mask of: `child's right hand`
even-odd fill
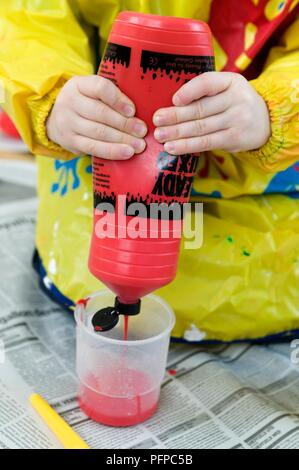
[[[147,132],[147,128],[144,122],[135,117],[135,107],[133,102],[125,95],[109,80],[96,75],[89,76],[79,76],[71,78],[64,86],[57,97],[46,124],[48,138],[74,154],[82,153],[108,159],[128,159],[136,153],[141,153],[145,148],[146,144],[143,138]]]

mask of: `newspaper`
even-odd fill
[[[37,417],[33,417],[28,402],[30,391],[40,393],[81,436],[93,448],[120,449],[148,449],[261,448],[299,448],[299,365],[290,360],[291,349],[289,343],[264,346],[243,344],[208,346],[203,347],[176,343],[171,345],[167,371],[162,386],[160,406],[156,414],[145,423],[134,427],[124,428],[105,427],[90,420],[79,408],[76,399],[77,382],[75,370],[75,324],[72,314],[63,310],[44,295],[39,289],[37,276],[31,266],[31,258],[34,246],[36,200],[23,200],[16,203],[6,203],[0,209],[0,344],[5,345],[2,352],[4,365],[0,369],[0,447],[20,447],[53,448],[60,446],[48,432]],[[7,380],[14,373],[18,380]]]
[[[53,449],[61,447],[60,442],[56,442],[51,432],[47,429],[46,425],[42,423],[33,410],[28,408],[28,397],[31,393],[31,391],[20,377],[15,372],[8,359],[5,364],[0,364],[0,449]]]

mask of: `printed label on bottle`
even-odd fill
[[[131,56],[131,48],[126,46],[121,45],[109,42],[108,42],[100,65],[99,72],[100,75],[110,80],[117,85],[116,66],[121,65],[126,68],[128,68],[130,64]],[[111,67],[107,66],[109,62],[113,66]]]
[[[198,75],[205,72],[215,70],[214,57],[212,56],[197,56],[183,55],[169,54],[143,50],[141,57],[141,65],[144,75],[149,71],[159,71],[164,72],[168,75],[174,74],[179,75],[183,73],[185,74],[194,74]]]
[[[171,105],[172,96],[183,84],[201,73],[214,70],[214,58],[210,56],[200,56],[180,55],[143,50],[138,50],[132,54],[131,48],[113,43],[108,43],[99,71],[100,75],[110,79],[126,94],[135,102],[139,117],[151,126],[146,137],[147,146],[144,152],[125,161],[111,161],[97,158],[93,159],[94,207],[104,203],[109,205],[110,211],[119,210],[120,204],[117,196],[122,195],[125,201],[121,206],[121,211],[129,216],[134,216],[164,219],[164,218],[183,219],[183,206],[189,199],[193,178],[196,172],[198,157],[193,154],[187,154],[179,156],[170,155],[164,149],[163,145],[156,141],[153,134],[154,128],[151,124],[153,114],[157,109]],[[156,213],[153,206],[180,209],[167,213]],[[136,204],[142,204],[144,211],[134,214]]]
[[[189,199],[192,184],[198,161],[198,157],[192,154],[188,154],[179,156],[173,156],[164,151],[159,153],[152,171],[152,175],[151,182],[144,182],[145,190],[143,194],[137,191],[125,191],[126,183],[121,176],[121,172],[115,172],[112,178],[109,174],[109,167],[118,165],[120,166],[124,163],[110,162],[106,163],[99,159],[93,159],[93,173],[95,193],[94,196],[94,207],[104,203],[110,205],[111,211],[116,209],[117,199],[115,192],[111,190],[111,180],[113,177],[113,186],[118,188],[118,194],[122,194],[126,196],[126,201],[124,209],[125,214],[132,216],[137,215],[136,210],[140,217],[180,219],[183,217],[183,206]],[[174,209],[170,212],[164,211],[158,211],[159,207],[163,210],[163,206]],[[135,204],[142,204],[143,208],[141,212],[135,205]],[[138,184],[137,178],[136,180],[135,188]]]

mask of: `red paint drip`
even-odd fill
[[[160,391],[160,387],[151,390],[150,384],[146,375],[139,371],[128,369],[123,370],[121,379],[118,372],[108,369],[107,374],[103,374],[103,388],[106,390],[111,390],[111,395],[100,393],[101,387],[101,378],[88,377],[86,381],[91,388],[81,384],[78,393],[78,403],[83,412],[93,420],[106,425],[120,427],[135,425],[144,421],[151,417],[157,409]],[[112,396],[113,390],[117,390],[119,385],[119,380],[123,380],[123,384],[124,396]],[[130,388],[130,393],[125,393],[126,386]],[[150,390],[149,392],[143,394],[144,390]]]
[[[85,309],[87,305],[87,304],[90,299],[89,297],[87,298],[78,300],[77,305],[83,305]]]
[[[128,339],[128,331],[129,321],[129,317],[130,316],[126,315],[124,317],[124,341],[127,341]]]
[[[170,375],[175,376],[177,372],[175,369],[169,369],[168,372]]]

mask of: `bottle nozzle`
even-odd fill
[[[129,303],[121,302],[118,297],[116,297],[114,306],[117,311],[118,309],[119,314],[128,315],[135,315],[139,313],[140,313],[141,305],[141,301],[139,298],[137,302],[133,303]]]
[[[92,324],[95,332],[103,332],[108,331],[115,327],[118,323],[119,319],[119,315],[135,315],[140,312],[141,304],[141,299],[134,303],[127,303],[121,302],[116,296],[114,307],[106,307],[98,311],[93,315],[92,320]]]

